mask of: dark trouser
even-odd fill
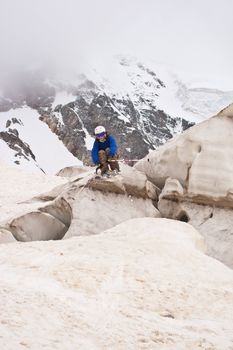
[[[112,171],[114,170],[118,170],[119,172],[119,164],[117,160],[117,155],[116,155],[112,157],[109,156],[110,149],[108,148],[105,150],[100,150],[98,153],[99,158],[101,166],[101,173],[102,175],[105,173],[109,170],[109,166]]]

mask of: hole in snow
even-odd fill
[[[189,218],[190,219],[186,212],[185,211],[181,211],[183,212],[180,212],[177,218],[177,220],[184,222],[189,222]]]

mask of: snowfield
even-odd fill
[[[138,218],[126,221],[97,235],[74,237],[60,241],[32,242],[28,243],[18,242],[0,245],[0,348],[5,350],[20,349],[71,349],[123,349],[167,349],[192,349],[231,350],[233,345],[233,271],[218,261],[205,255],[205,244],[202,237],[191,225],[174,220],[157,218]],[[1,162],[0,167],[1,185],[0,198],[1,202],[0,213],[1,218],[17,211],[17,202],[29,198],[39,192],[48,190],[68,180],[63,178],[44,175],[38,176],[4,166]],[[96,201],[97,210],[100,204]]]
[[[17,118],[20,122],[20,124],[15,124],[12,128],[16,127],[22,140],[28,144],[36,157],[36,163],[32,160],[28,161],[22,158],[21,159],[21,167],[25,169],[33,170],[38,172],[40,167],[47,173],[54,174],[62,168],[66,166],[75,165],[79,165],[82,163],[70,153],[54,133],[53,134],[46,124],[39,120],[39,115],[37,111],[26,106],[16,109],[6,112],[0,112],[0,127],[1,131],[6,130],[6,121],[12,118]],[[14,161],[13,152],[9,151],[8,155],[4,150],[5,155],[1,154],[1,159],[9,164],[14,165]],[[6,143],[1,140],[1,145]],[[12,157],[8,158],[8,157],[10,152]]]
[[[50,175],[46,175],[46,176],[42,173],[28,172],[24,170],[12,167],[3,163],[0,158],[0,182],[1,186],[0,197],[0,221],[4,220],[12,216],[16,213],[22,210],[32,207],[32,203],[27,203],[19,205],[18,204],[27,200],[37,195],[48,191],[55,187],[67,182],[67,179],[59,176]]]
[[[147,219],[132,219],[97,236],[73,238],[69,240],[53,242],[15,243],[0,246],[0,292],[1,330],[0,345],[2,349],[44,348],[49,349],[184,349],[231,349],[233,342],[233,274],[231,270],[215,260],[204,255],[196,246],[200,238],[193,228],[187,224],[165,219]]]

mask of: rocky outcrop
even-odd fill
[[[35,156],[31,150],[29,145],[23,141],[22,140],[19,136],[18,130],[15,126],[15,125],[20,124],[22,124],[21,120],[19,120],[15,118],[12,118],[7,121],[6,126],[6,130],[0,132],[0,139],[1,139],[6,142],[10,149],[14,150],[15,163],[19,162],[19,159],[23,158],[27,160],[31,160],[35,161]]]
[[[157,110],[155,106],[143,101],[148,104],[143,110],[139,110],[138,107],[129,97],[121,99],[105,95],[101,91],[95,92],[90,91],[86,100],[86,87],[84,90],[84,83],[81,88],[76,90],[75,101],[64,106],[60,106],[55,114],[52,110],[48,115],[48,111],[43,112],[43,108],[39,111],[41,115],[40,119],[48,124],[51,130],[57,134],[72,154],[76,156],[81,160],[89,155],[89,153],[85,145],[86,131],[93,136],[93,131],[96,125],[101,124],[105,125],[110,133],[112,133],[116,136],[119,146],[119,153],[123,158],[130,159],[139,159],[146,155],[149,149],[154,149],[173,136],[173,131],[179,126],[179,130],[184,130],[193,124],[189,123],[182,119],[173,119],[162,111]],[[56,116],[57,111],[62,117],[62,124]],[[91,101],[89,99],[91,92],[93,97]]]

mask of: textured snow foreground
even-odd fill
[[[25,210],[33,207],[32,203],[26,203],[22,206],[18,205],[25,201],[34,196],[38,195],[42,192],[48,191],[52,189],[56,186],[66,183],[67,179],[57,176],[49,175],[45,175],[41,173],[31,173],[24,170],[9,166],[2,162],[0,157],[0,183],[1,187],[0,194],[0,221],[4,220],[14,215],[19,211]]]
[[[203,253],[203,242],[201,237],[191,225],[169,219],[151,218],[140,218],[127,221],[98,235],[77,237],[61,241],[1,244],[0,252],[0,349],[9,349],[156,349],[233,349],[233,271],[221,263]]]

